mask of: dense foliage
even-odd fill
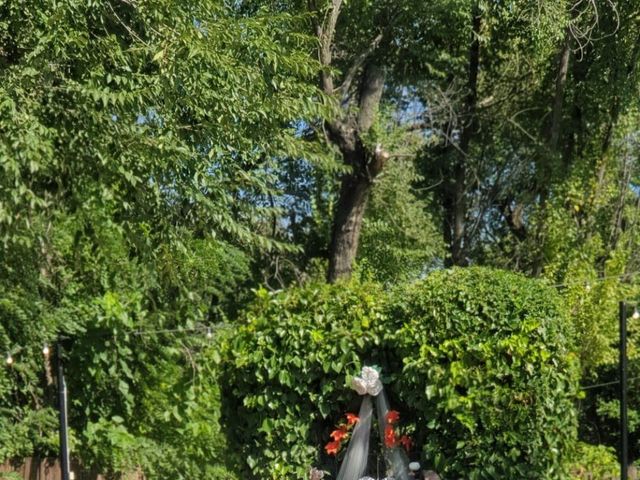
[[[243,474],[269,478],[302,477],[315,464],[332,471],[336,465],[319,453],[332,425],[346,412],[357,408],[357,397],[348,387],[350,376],[357,374],[363,364],[380,365],[392,401],[397,402],[405,420],[415,426],[421,460],[446,475],[474,479],[507,478],[565,478],[576,436],[577,358],[573,350],[573,337],[558,295],[543,284],[514,274],[475,268],[432,273],[426,280],[395,291],[392,301],[373,284],[310,285],[274,295],[261,291],[246,318],[226,347],[222,423],[249,469]]]
[[[55,373],[41,350],[62,334],[71,396],[72,454],[113,475],[142,466],[150,478],[213,478],[235,474],[299,472],[311,461],[335,468],[317,449],[339,408],[351,407],[343,384],[363,361],[377,361],[389,375],[384,381],[416,393],[434,384],[447,393],[455,379],[451,368],[471,368],[460,349],[517,348],[546,380],[540,390],[557,395],[534,342],[543,339],[528,318],[547,324],[555,342],[541,349],[560,362],[573,383],[573,370],[559,355],[571,331],[583,386],[616,382],[617,301],[640,295],[640,168],[639,115],[640,6],[636,0],[433,0],[311,0],[0,0],[0,353],[14,361],[0,370],[0,459],[56,454]],[[509,446],[520,439],[465,440],[465,458],[422,432],[426,456],[449,455],[436,465],[448,471],[467,471],[474,459],[490,448],[496,472],[517,469],[527,457],[536,467],[514,476],[561,472],[567,436],[543,440],[560,447],[555,458],[525,414],[516,429],[531,435],[531,449]],[[616,385],[590,387],[579,404],[580,440],[617,448]],[[462,404],[433,394],[431,399],[396,396],[411,420],[468,436]],[[456,277],[473,292],[470,311],[449,319],[426,284],[453,305],[464,292],[446,276]],[[453,265],[494,267],[546,280],[556,291],[500,273],[431,273]],[[640,458],[640,397],[631,394],[631,458]],[[572,389],[535,416],[574,425],[563,413]],[[245,393],[259,386],[274,394],[274,404],[237,404]],[[311,361],[306,346],[322,343],[317,337],[360,336],[360,342],[319,347]],[[605,448],[580,446],[576,465],[597,464]],[[470,411],[489,426],[503,417],[468,400]],[[499,318],[495,340],[476,328],[487,325],[486,302]],[[638,335],[630,335],[631,378],[640,372]],[[431,355],[442,360],[444,371],[418,374],[416,368]],[[258,335],[253,327],[277,343],[259,357]],[[228,323],[228,334],[206,338],[207,327]],[[353,274],[359,280],[347,287],[322,285]],[[535,380],[518,371],[511,392]],[[470,373],[483,397],[493,377],[478,379]],[[410,343],[420,337],[439,341],[423,349]],[[400,288],[388,311],[385,289]],[[451,408],[462,420],[442,423]],[[281,442],[293,448],[295,459],[284,455]],[[415,314],[422,301],[436,309]],[[278,422],[262,424],[278,408]],[[505,364],[491,357],[492,369],[507,368]],[[224,432],[217,427],[222,405]],[[237,456],[228,454],[227,435]],[[465,274],[483,280],[473,286]],[[465,395],[460,386],[451,399]],[[262,378],[246,374],[253,367]]]
[[[273,295],[264,290],[258,292],[256,300],[247,313],[246,319],[225,348],[224,361],[227,365],[222,379],[224,403],[222,421],[234,450],[238,452],[239,465],[244,475],[262,478],[304,478],[312,466],[322,466],[332,471],[336,467],[327,457],[319,458],[320,446],[326,443],[332,424],[357,407],[354,396],[347,385],[348,376],[358,373],[364,362],[379,362],[384,359],[379,337],[384,330],[384,293],[374,284],[339,284],[335,285],[313,284]]]
[[[617,457],[613,448],[600,445],[596,446],[580,442],[577,446],[575,455],[576,460],[571,469],[572,479],[579,480],[594,478],[605,480],[613,480],[619,477],[619,466]]]
[[[573,348],[573,336],[559,296],[544,284],[510,273],[469,267],[433,273],[425,280],[400,290],[391,308],[392,316],[404,324],[397,334],[396,344],[403,356],[403,368],[398,387],[403,399],[419,416],[418,424],[425,426],[424,457],[446,477],[478,480],[497,478],[556,479],[565,477],[576,434],[576,412],[574,406],[578,391],[578,364]]]
[[[317,158],[296,135],[295,120],[319,112],[308,100],[317,94],[311,80],[318,68],[308,54],[310,44],[302,34],[274,40],[295,29],[298,19],[286,14],[241,18],[223,2],[85,2],[0,2],[0,318],[0,349],[15,358],[14,367],[0,370],[1,458],[55,454],[57,447],[54,386],[40,351],[59,334],[64,335],[70,396],[73,451],[107,472],[126,471],[141,465],[153,478],[194,478],[209,475],[221,457],[216,429],[217,393],[207,359],[200,356],[202,328],[193,339],[178,331],[213,324],[233,315],[251,283],[251,255],[268,250],[292,249],[264,235],[271,213],[259,201],[276,187],[273,171],[282,158],[303,154],[310,160]],[[154,334],[155,329],[179,332]]]

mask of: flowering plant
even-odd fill
[[[389,410],[385,417],[385,421],[384,436],[383,441],[386,448],[393,448],[399,445],[403,447],[408,452],[410,451],[412,444],[412,440],[407,431],[399,426],[398,424],[400,417],[400,413],[395,410]]]
[[[332,441],[329,441],[324,447],[327,454],[336,456],[342,447],[348,440],[351,434],[351,431],[359,419],[357,415],[352,413],[347,413],[345,416],[345,420],[341,421],[330,434]]]

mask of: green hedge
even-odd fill
[[[273,294],[261,290],[240,327],[222,348],[222,424],[242,475],[254,478],[305,478],[311,465],[335,470],[335,461],[322,452],[332,426],[347,411],[357,410],[359,399],[348,387],[350,376],[360,371],[362,363],[380,365],[393,407],[402,411],[403,421],[418,427],[415,437],[423,463],[440,471],[446,478],[485,479],[506,478],[567,479],[570,451],[574,444],[576,429],[577,362],[571,351],[571,333],[556,292],[540,283],[517,275],[487,269],[471,268],[436,272],[423,281],[386,293],[377,284],[353,282],[334,285],[310,285]]]
[[[346,372],[353,374],[361,369],[360,359],[377,359],[376,351],[380,342],[379,328],[384,318],[383,308],[384,294],[376,284],[351,283],[334,285],[318,284],[274,294],[261,290],[244,323],[225,350],[226,373],[221,380],[223,387],[223,414],[221,419],[227,430],[230,443],[235,444],[243,478],[306,478],[310,467],[328,459],[319,457],[322,445],[329,439],[329,428],[349,408],[358,408],[353,403],[357,398],[347,385]]]
[[[516,274],[481,268],[468,268],[435,272],[425,280],[397,291],[388,314],[405,324],[395,337],[395,345],[404,356],[404,368],[398,387],[408,405],[416,411],[426,434],[423,443],[425,458],[448,479],[462,477],[469,480],[505,478],[532,479],[567,479],[569,458],[576,436],[575,401],[578,389],[578,369],[576,357],[572,352],[572,333],[558,294],[542,283]]]

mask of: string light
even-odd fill
[[[137,330],[124,330],[116,332],[86,332],[73,337],[62,335],[57,336],[59,340],[70,340],[77,337],[90,338],[100,338],[113,337],[117,334],[128,334],[136,336],[140,336],[160,334],[178,334],[182,333],[186,334],[191,333],[196,333],[201,334],[203,331],[208,338],[212,338],[215,330],[223,329],[230,325],[222,322],[209,327],[204,327],[204,326],[189,328],[161,329]],[[50,346],[46,344],[43,348],[43,352],[44,354],[46,349],[50,354]]]
[[[590,292],[592,288],[591,282],[602,282],[608,280],[621,280],[630,279],[640,274],[640,271],[632,271],[624,274],[598,277],[587,280],[583,279],[577,279],[573,281],[565,283],[551,284],[550,286],[556,288],[562,288],[579,285],[583,283],[586,292]],[[206,331],[206,338],[209,339],[213,338],[213,334],[212,327],[196,327],[187,329],[186,328],[147,330],[132,330],[127,333],[140,336],[147,335],[175,333],[186,333]],[[88,333],[84,336],[91,337],[106,337],[114,334],[110,332],[108,333]],[[41,352],[47,357],[50,353],[50,347],[45,344]],[[5,360],[7,365],[12,365],[15,361],[9,353]],[[636,307],[632,315],[632,319],[640,319],[640,312]],[[222,323],[214,326],[215,329],[224,328],[226,324]],[[61,336],[61,340],[69,337]]]
[[[141,336],[145,335],[191,333],[201,334],[204,332],[206,338],[210,340],[214,337],[214,330],[222,329],[229,325],[224,323],[220,323],[215,325],[207,327],[203,326],[191,328],[164,329],[152,330],[133,330],[126,332],[134,335]],[[84,335],[85,337],[92,338],[97,338],[113,336],[113,332],[89,332]],[[45,357],[49,357],[51,353],[51,348],[49,344],[45,343],[42,348],[42,353]],[[12,366],[15,361],[11,353],[7,353],[5,360],[6,366]],[[70,337],[62,335],[58,337],[61,340],[70,339]],[[21,346],[18,350],[22,350]]]
[[[201,332],[205,327],[198,327],[189,329],[182,329],[142,330],[136,330],[129,333],[139,335],[165,333],[180,333]],[[620,381],[613,381],[599,384],[584,386],[580,387],[584,390],[603,387],[618,384]],[[597,280],[601,281],[608,279],[619,279],[636,275],[640,272],[632,272],[630,273],[617,276],[602,277]],[[5,363],[9,366],[14,365],[14,358],[9,352],[5,359]],[[632,319],[640,319],[640,312],[636,306],[632,315]],[[209,339],[213,338],[213,332],[211,327],[206,327],[206,337]],[[50,353],[50,348],[48,344],[44,344],[42,352],[47,357]],[[585,290],[590,291],[591,287],[588,281],[585,285]],[[568,286],[568,284],[557,284],[552,287],[563,287]],[[215,328],[223,328],[228,325],[222,324],[217,324]],[[629,379],[629,381],[640,380],[639,377]],[[98,336],[108,336],[112,333],[107,334],[105,333]],[[59,338],[68,338],[62,336]],[[576,281],[574,284],[580,283]],[[95,334],[88,336],[96,336]]]

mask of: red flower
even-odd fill
[[[359,417],[356,415],[352,413],[347,413],[346,416],[348,425],[353,425],[359,421]]]
[[[335,442],[339,442],[344,438],[346,437],[348,433],[347,429],[343,426],[333,431],[330,435],[333,439]]]
[[[328,442],[324,447],[327,454],[336,456],[340,448],[340,442],[336,441],[332,441],[334,442]]]
[[[399,412],[395,410],[390,410],[386,415],[386,420],[389,424],[393,424],[397,422],[399,420],[400,416]]]
[[[385,428],[384,437],[384,442],[386,447],[388,448],[392,448],[397,446],[397,441],[393,427],[391,425],[387,425]]]
[[[406,435],[402,435],[402,436],[399,440],[399,442],[405,449],[408,453],[410,450],[412,445],[412,441],[410,437]]]

